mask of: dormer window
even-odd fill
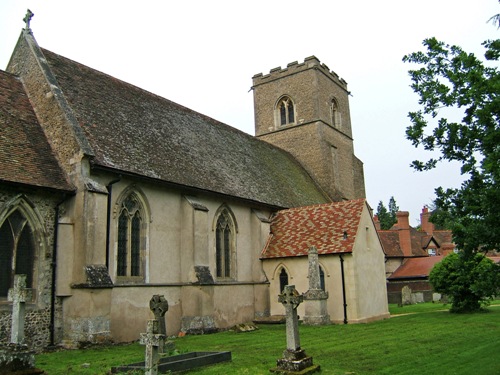
[[[285,96],[286,97],[281,98],[277,105],[276,109],[277,115],[277,121],[280,126],[290,125],[295,123],[295,107],[293,101],[289,97]]]

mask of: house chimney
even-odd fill
[[[399,241],[400,247],[405,257],[412,256],[411,239],[410,229],[409,222],[409,212],[405,211],[398,211],[396,214],[397,220],[397,224],[399,237]]]
[[[435,229],[434,224],[429,221],[431,214],[428,209],[428,207],[424,206],[422,210],[421,217],[421,230],[429,235],[433,235],[434,229]]]

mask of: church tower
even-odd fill
[[[335,201],[365,197],[363,164],[354,154],[348,96],[347,83],[314,56],[305,59],[303,63],[293,62],[283,69],[279,67],[271,70],[269,74],[264,75],[260,73],[253,77],[255,124],[256,137],[268,142],[289,152],[298,160],[326,193]]]

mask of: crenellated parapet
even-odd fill
[[[252,77],[253,81],[253,87],[273,81],[291,75],[303,72],[310,69],[315,69],[323,73],[323,74],[345,90],[347,91],[347,82],[336,73],[330,70],[328,66],[320,61],[315,55],[304,58],[304,62],[300,63],[296,61],[289,63],[286,68],[281,68],[281,66],[271,69],[269,73],[267,74],[260,73],[256,74]]]

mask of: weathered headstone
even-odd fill
[[[165,338],[165,335],[158,333],[159,326],[159,322],[155,319],[151,320],[148,320],[146,333],[141,333],[140,340],[140,344],[146,346],[145,351],[145,364],[144,362],[145,375],[158,375],[159,353],[159,347],[162,346]]]
[[[311,325],[325,325],[331,323],[330,318],[327,312],[327,305],[328,293],[321,288],[320,268],[319,264],[318,251],[314,246],[309,249],[308,258],[309,267],[308,269],[309,287],[308,291],[304,294],[305,314],[304,319],[304,324]]]
[[[402,289],[401,293],[402,301],[402,305],[407,305],[411,304],[411,300],[412,292],[411,288],[408,286],[404,286]]]
[[[154,315],[155,319],[159,321],[159,326],[158,333],[165,335],[165,339],[162,344],[159,348],[159,353],[161,354],[165,353],[169,350],[175,350],[175,343],[172,341],[167,341],[167,330],[165,318],[165,315],[169,307],[168,302],[163,295],[153,295],[150,301],[150,308]]]
[[[283,353],[283,358],[277,360],[277,367],[269,371],[282,374],[308,374],[319,370],[319,365],[313,365],[312,357],[308,357],[302,348],[301,350],[298,326],[298,319],[297,308],[303,300],[303,296],[298,293],[294,285],[287,285],[279,296],[277,301],[284,305],[286,314],[286,328],[287,348]]]
[[[12,314],[11,337],[11,343],[18,344],[24,344],[24,333],[25,311],[25,305],[26,301],[31,301],[32,297],[32,292],[30,289],[26,289],[26,275],[15,275],[13,288],[9,289],[8,294],[8,300],[12,302]]]
[[[11,340],[10,344],[4,345],[0,345],[0,374],[43,374],[42,370],[35,368],[35,359],[34,352],[30,351],[24,341],[25,305],[26,301],[31,301],[32,297],[32,291],[26,288],[26,275],[15,275],[13,288],[9,289],[8,294],[8,300],[12,302],[12,311]]]

